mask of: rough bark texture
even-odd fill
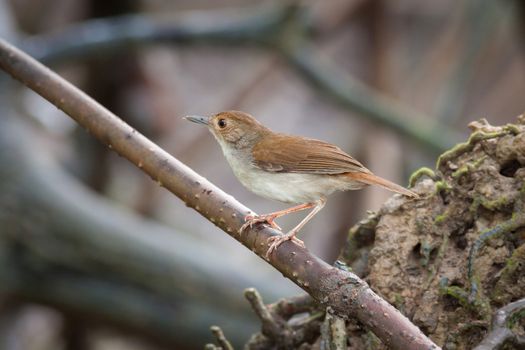
[[[493,127],[483,120],[469,124],[473,133],[467,142],[456,146],[439,158],[435,171],[425,168],[415,173],[411,180],[419,194],[426,193],[420,201],[408,201],[399,196],[392,197],[380,210],[351,229],[348,242],[341,258],[370,283],[373,289],[396,306],[438,344],[447,349],[469,349],[478,344],[490,329],[490,319],[495,309],[525,296],[525,117],[521,115],[516,125]],[[514,332],[524,332],[524,319],[514,324]],[[369,334],[360,336],[364,346],[369,340]]]

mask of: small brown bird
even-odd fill
[[[283,210],[263,215],[249,215],[245,217],[245,223],[238,233],[258,222],[266,222],[275,228],[281,229],[273,220],[287,214],[311,208],[314,208],[299,224],[286,234],[269,238],[272,243],[267,252],[267,257],[282,243],[287,240],[292,240],[304,247],[304,243],[296,237],[297,232],[317,213],[322,209],[326,202],[326,197],[335,191],[357,190],[369,185],[377,185],[389,190],[414,198],[418,198],[417,194],[396,184],[375,175],[356,160],[336,146],[319,140],[273,132],[261,124],[249,114],[238,111],[225,111],[209,117],[191,116],[184,117],[189,121],[206,125],[221,146],[223,152],[235,175],[244,186],[256,194],[266,198],[299,205]]]

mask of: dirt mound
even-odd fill
[[[525,297],[525,116],[520,116],[517,123],[495,128],[483,120],[471,123],[472,134],[467,142],[458,145],[439,158],[435,170],[424,168],[414,173],[410,182],[423,198],[419,200],[409,200],[397,194],[386,202],[380,211],[353,227],[341,259],[368,280],[372,288],[400,309],[431,338],[446,349],[469,349],[478,344],[490,328],[491,316],[496,309],[512,301]],[[515,331],[524,332],[524,318],[513,327]],[[362,335],[363,344],[370,343],[370,334]]]

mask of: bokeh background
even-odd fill
[[[180,119],[187,114],[207,115],[229,109],[244,110],[272,129],[330,141],[350,153],[377,174],[406,186],[411,172],[424,165],[433,168],[437,155],[468,136],[468,122],[485,117],[494,125],[509,123],[525,110],[525,7],[520,0],[445,0],[439,1],[397,0],[263,1],[205,0],[190,1],[0,0],[0,35],[32,53],[183,162],[260,214],[286,207],[282,204],[262,199],[244,189],[234,177],[213,137],[204,129]],[[212,340],[207,327],[219,323],[234,342],[240,345],[259,325],[243,300],[243,289],[255,285],[268,303],[301,292],[298,288],[127,162],[103,146],[49,103],[0,74],[4,120],[2,169],[0,204],[0,256],[4,262],[0,275],[0,347],[7,349],[195,349]],[[324,210],[300,232],[308,247],[328,262],[336,260],[349,228],[370,210],[377,210],[391,193],[370,187],[362,191],[332,195]],[[291,227],[302,217],[300,213],[279,220],[283,228]],[[30,165],[16,165],[10,174],[8,159]],[[26,152],[10,159],[8,149]]]

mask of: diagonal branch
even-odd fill
[[[94,136],[141,169],[159,183],[224,231],[260,256],[264,256],[268,248],[268,238],[280,232],[265,226],[258,226],[241,235],[236,233],[243,223],[243,217],[252,211],[160,148],[123,121],[97,103],[84,93],[26,54],[0,39],[0,67],[58,107],[84,127]],[[332,308],[335,314],[342,317],[355,317],[378,336],[386,345],[394,349],[437,349],[438,347],[404,316],[387,302],[372,291],[367,284],[352,273],[332,267],[305,249],[297,246],[292,242],[284,242],[268,261],[271,265],[321,303]]]

